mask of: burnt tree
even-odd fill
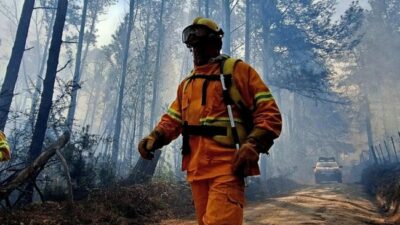
[[[25,0],[17,30],[16,36],[9,63],[8,64],[5,77],[0,93],[0,130],[4,130],[8,116],[12,100],[21,62],[25,50],[25,46],[30,24],[32,13],[34,6],[35,0]]]
[[[49,55],[48,59],[47,64],[46,74],[43,87],[43,91],[41,95],[41,100],[38,114],[34,129],[33,135],[29,150],[29,161],[33,161],[40,153],[42,149],[46,131],[47,129],[47,123],[50,112],[52,105],[52,101],[54,89],[54,85],[57,72],[57,68],[59,60],[59,55],[62,42],[62,38],[68,4],[68,0],[58,0],[57,11],[54,25],[53,30],[52,38],[49,51]],[[26,200],[28,201],[32,201],[32,192],[33,188],[31,183],[27,188],[28,193],[30,193]]]

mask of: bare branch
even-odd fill
[[[36,9],[50,9],[54,10],[58,9],[54,7],[49,7],[44,6],[40,7],[36,7],[32,8],[35,10]]]
[[[32,163],[22,170],[15,175],[9,182],[5,184],[0,186],[0,199],[6,199],[12,191],[19,188],[23,184],[36,177],[47,163],[50,158],[55,154],[57,150],[63,148],[69,140],[70,135],[67,131],[59,139],[40,154]]]
[[[230,11],[230,15],[231,15],[233,11],[239,2],[239,0],[236,0],[235,3],[234,1]]]
[[[232,33],[239,29],[246,24],[244,23],[243,23],[237,27],[230,32]]]
[[[233,48],[232,53],[237,51],[238,49],[244,45],[244,43],[241,43],[239,44],[235,47]]]
[[[68,188],[68,200],[71,206],[73,205],[73,195],[72,182],[71,177],[69,172],[69,168],[67,164],[67,162],[59,150],[57,148],[56,153],[56,154],[58,157],[63,166],[65,175],[66,177]]]
[[[23,51],[28,51],[32,49],[34,49],[34,47],[31,47],[26,49]]]
[[[56,71],[57,73],[65,69],[70,62],[71,62],[71,59],[69,59],[67,63],[62,67],[58,70]]]
[[[8,166],[5,168],[1,170],[0,169],[0,174],[5,171],[11,171],[12,169],[17,167],[18,166],[25,164],[27,162],[22,162],[14,164]]]
[[[42,203],[44,203],[44,197],[41,191],[37,185],[36,182],[33,182],[34,187],[39,195]]]
[[[79,42],[75,41],[62,41],[62,43],[71,44],[76,44]]]

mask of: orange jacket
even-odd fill
[[[189,82],[184,81],[179,85],[176,98],[166,113],[162,116],[161,121],[157,124],[157,129],[161,129],[166,136],[167,139],[172,140],[178,137],[182,130],[183,121],[187,121],[189,125],[197,125],[206,124],[208,121],[229,120],[226,106],[224,103],[222,93],[222,85],[220,81],[211,81],[208,86],[206,94],[206,103],[202,106],[202,97],[203,79],[194,79]],[[282,122],[279,109],[270,92],[255,70],[247,64],[240,61],[235,67],[232,75],[236,86],[242,96],[244,103],[247,107],[254,106],[254,110],[252,114],[254,126],[260,128],[270,131],[273,137],[279,137],[281,130]],[[187,177],[188,181],[207,179],[219,176],[232,174],[231,169],[231,164],[236,150],[232,147],[227,147],[217,143],[212,138],[203,136],[190,136],[189,142],[190,148],[190,154],[183,156],[182,170],[187,170],[188,175]],[[213,75],[220,74],[220,64],[218,62],[194,67],[194,74]],[[234,104],[232,111],[236,122],[240,123],[239,111]]]

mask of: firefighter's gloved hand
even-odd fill
[[[162,132],[162,131],[155,129],[147,136],[140,141],[138,145],[138,150],[142,158],[146,159],[147,160],[152,160],[154,157],[154,151],[161,148],[165,144],[164,137],[165,136]]]
[[[255,127],[247,137],[247,138],[246,142],[250,142],[250,143],[254,144],[254,149],[259,153],[263,153],[268,154],[268,152],[274,143],[274,139],[277,137],[276,134],[261,128]]]
[[[259,157],[259,153],[256,149],[256,145],[253,143],[249,142],[245,142],[236,153],[233,162],[232,169],[234,174],[240,177],[244,177],[259,173],[258,163]]]
[[[234,159],[232,168],[234,173],[238,176],[243,177],[254,175],[259,175],[260,171],[258,166],[259,154],[262,153],[268,154],[269,149],[270,149],[274,142],[274,138],[277,138],[275,134],[267,130],[261,128],[255,127],[247,137],[246,141],[236,153]]]

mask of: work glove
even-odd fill
[[[154,129],[151,133],[140,141],[138,145],[138,150],[142,158],[146,159],[147,160],[152,160],[154,157],[154,151],[158,149],[159,149],[166,144],[165,137],[164,133],[160,130],[156,129]]]
[[[240,177],[243,177],[255,175],[259,175],[260,173],[258,165],[259,155],[260,153],[264,153],[268,154],[268,150],[270,149],[273,144],[273,140],[276,136],[267,130],[255,127],[252,131],[247,137],[245,142],[241,146],[240,148],[235,154],[232,165],[232,170],[234,174]]]
[[[235,154],[232,166],[233,173],[236,175],[240,177],[245,177],[259,174],[258,162],[259,158],[259,153],[256,149],[256,145],[250,142],[245,142]]]

